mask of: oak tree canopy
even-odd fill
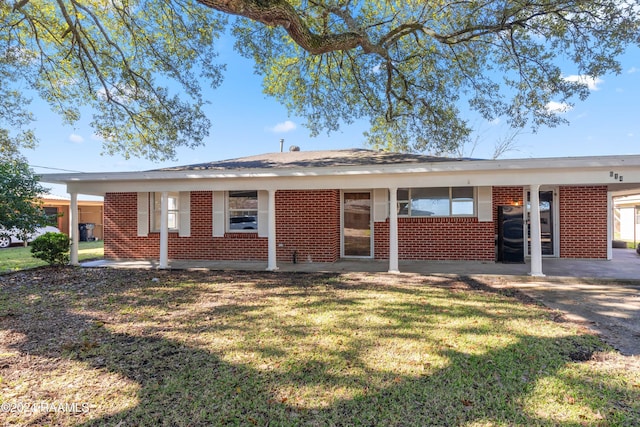
[[[502,116],[513,128],[555,126],[564,119],[546,107],[550,101],[570,104],[588,96],[587,79],[620,72],[618,58],[630,44],[640,45],[640,6],[637,0],[188,0],[0,0],[0,150],[9,151],[33,145],[27,89],[43,99],[70,124],[78,120],[81,113],[92,111],[94,131],[104,140],[104,151],[158,160],[174,158],[176,147],[202,145],[211,124],[203,111],[205,102],[216,99],[213,89],[221,83],[225,65],[216,61],[216,41],[228,30],[235,36],[237,52],[254,60],[256,72],[263,77],[264,92],[284,104],[291,113],[306,118],[311,134],[337,130],[340,125],[363,119],[371,123],[365,137],[372,146],[404,151],[450,152],[471,134],[467,112],[474,111],[488,121]]]

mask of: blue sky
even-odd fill
[[[260,77],[253,74],[252,64],[234,52],[228,39],[220,43],[220,61],[227,64],[225,79],[221,87],[209,93],[210,106],[207,110],[213,125],[205,145],[195,149],[180,149],[176,161],[157,163],[135,158],[127,160],[121,157],[103,156],[101,142],[95,138],[88,124],[92,117],[85,117],[75,126],[63,126],[59,117],[48,111],[48,107],[34,100],[33,110],[37,117],[36,130],[40,143],[37,148],[24,153],[36,173],[53,173],[62,170],[88,172],[146,170],[172,165],[182,165],[279,151],[281,137],[285,140],[285,151],[291,145],[297,145],[304,151],[335,149],[366,148],[362,134],[366,127],[366,122],[343,128],[341,132],[311,138],[302,118],[288,116],[285,108],[262,94]],[[542,128],[535,134],[525,131],[516,137],[516,150],[504,154],[502,158],[554,157],[640,154],[640,49],[633,48],[621,58],[623,69],[621,75],[608,75],[593,83],[590,97],[584,102],[577,102],[574,108],[561,114],[571,123],[555,128]],[[479,158],[488,158],[492,156],[496,140],[505,137],[509,132],[502,122],[475,121],[471,123],[478,131],[478,143],[473,152],[468,147],[464,154]],[[60,187],[54,187],[52,193],[64,196],[65,190]]]

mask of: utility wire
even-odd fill
[[[57,168],[43,166],[33,165],[29,165],[30,167],[35,168],[39,168],[51,170],[61,171],[66,172],[81,173],[85,173],[85,172],[74,170],[72,170]]]

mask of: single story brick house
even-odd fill
[[[500,217],[502,206],[520,207],[519,239],[525,256],[531,259],[531,275],[542,275],[542,257],[609,259],[611,255],[613,195],[638,192],[640,185],[640,155],[499,160],[458,159],[354,149],[329,151],[294,151],[138,172],[48,174],[41,177],[44,182],[65,184],[71,196],[71,230],[77,230],[77,194],[104,196],[104,242],[106,259],[157,259],[161,268],[168,268],[170,260],[209,260],[264,261],[268,270],[276,270],[279,263],[302,262],[334,262],[343,258],[388,260],[390,272],[398,271],[400,260],[468,260],[493,262],[500,258],[498,247],[503,226]],[[77,245],[72,246],[72,263],[77,263]]]

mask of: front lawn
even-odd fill
[[[0,275],[0,425],[38,425],[205,426],[218,425],[297,426],[302,425],[461,426],[621,426],[640,425],[640,360],[612,352],[596,337],[577,326],[561,321],[557,313],[497,292],[477,280],[415,275],[204,272],[149,271],[75,268],[45,268]]]
[[[32,256],[30,247],[18,246],[13,246],[9,248],[0,249],[0,273],[15,271],[44,266],[48,264],[47,263]],[[80,261],[102,258],[104,256],[103,241],[93,241],[91,242],[79,242],[78,255]]]

